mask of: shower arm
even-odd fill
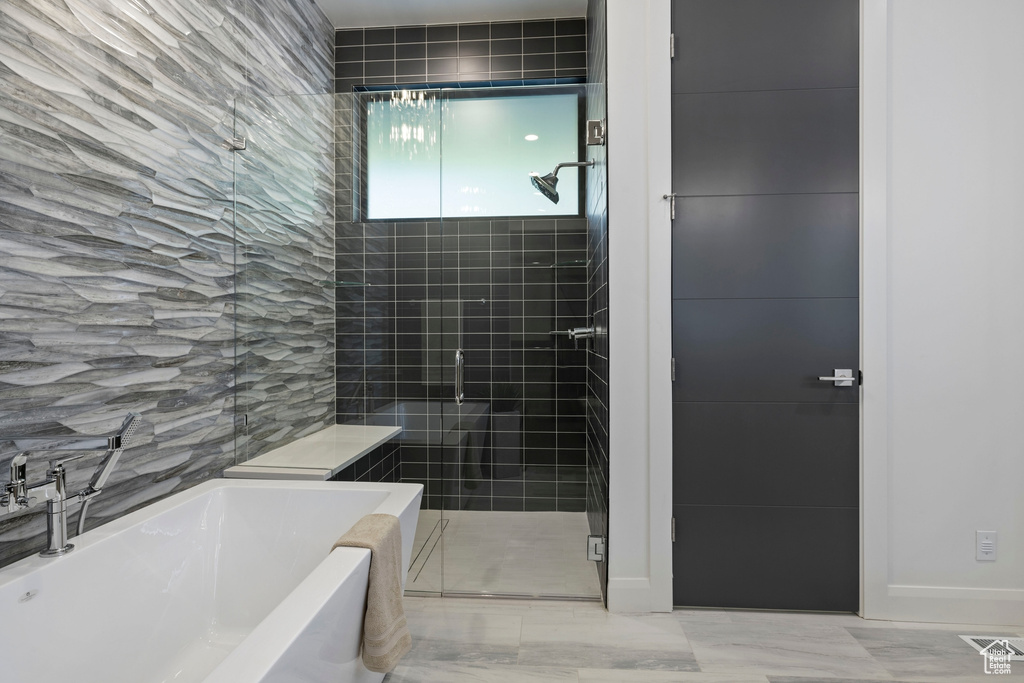
[[[594,160],[590,160],[585,162],[565,162],[557,164],[552,174],[552,175],[557,176],[559,170],[564,167],[589,167],[594,166],[595,162]]]

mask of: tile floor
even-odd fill
[[[895,681],[921,683],[962,683],[994,680],[983,673],[982,656],[958,638],[957,634],[1018,636],[1024,633],[1023,627],[958,626],[867,621],[851,615],[696,610],[678,610],[670,614],[636,616],[608,614],[598,602],[406,597],[406,611],[414,642],[412,650],[384,681],[394,683],[786,683]],[[1024,662],[1018,662],[1005,680],[1024,680]]]
[[[589,529],[585,513],[550,512],[514,512],[421,510],[406,589],[415,592],[446,592],[600,598],[600,587],[595,564],[587,560],[586,541]]]

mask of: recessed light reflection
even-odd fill
[[[525,140],[528,141],[535,141],[539,139],[539,136],[534,134],[530,134],[525,136]]]

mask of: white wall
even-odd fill
[[[865,385],[862,389],[864,615],[869,618],[978,623],[1024,623],[1024,341],[1024,4],[1020,0],[863,0],[862,115],[862,348]],[[609,570],[609,608],[618,611],[660,610],[671,604],[671,546],[667,542],[667,521],[671,515],[671,398],[663,367],[670,354],[670,259],[667,205],[660,199],[670,185],[665,161],[669,150],[669,0],[609,0],[609,152],[611,411]],[[993,529],[1000,533],[1000,558],[994,565],[974,561],[974,530]]]
[[[887,353],[884,367],[865,368],[865,388],[876,371],[887,374],[887,411],[865,409],[865,424],[886,419],[887,444],[865,450],[865,464],[872,475],[865,481],[866,569],[873,586],[864,597],[866,617],[1024,624],[1024,390],[1024,89],[1024,4],[1018,0],[888,0],[888,211],[885,258],[881,262],[865,259],[865,286],[887,279]],[[997,563],[975,561],[975,530],[998,530],[1001,544]],[[884,526],[870,505],[873,492],[885,485],[888,509]],[[880,109],[864,113],[880,118]],[[865,234],[878,226],[865,223]]]
[[[671,190],[670,122],[669,3],[663,0],[608,0],[609,329],[610,363],[608,606],[614,612],[671,611],[671,392],[670,379],[671,337],[671,293],[669,285],[649,289],[649,282],[670,283],[671,273],[669,207],[660,197]]]

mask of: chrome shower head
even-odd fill
[[[556,204],[559,202],[559,196],[556,187],[558,180],[556,174],[554,173],[542,177],[536,173],[531,173],[530,175],[533,186],[552,202]]]
[[[552,173],[542,177],[537,172],[530,172],[531,181],[535,188],[556,205],[560,199],[556,188],[558,171],[564,167],[586,167],[593,166],[595,162],[591,160],[584,162],[565,162],[557,164]]]

